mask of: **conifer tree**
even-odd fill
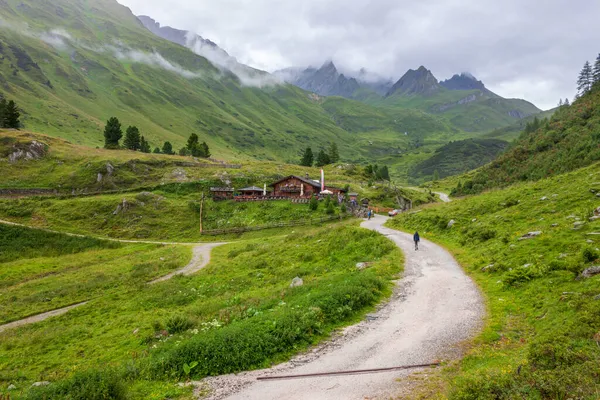
[[[438,181],[440,178],[438,170],[436,169],[434,172],[433,176],[433,180],[436,181]]]
[[[593,78],[593,83],[596,84],[600,83],[600,54],[599,54],[595,62],[593,70],[593,75],[592,80]]]
[[[317,156],[315,165],[318,167],[322,167],[326,165],[330,164],[330,162],[329,155],[322,149],[321,149],[318,154]]]
[[[173,148],[171,143],[167,141],[163,144],[162,151],[163,153],[168,155],[172,155],[173,153]]]
[[[151,152],[151,148],[150,145],[143,136],[141,136],[140,143],[140,151],[144,153],[149,153]]]
[[[115,149],[119,147],[119,141],[123,136],[121,128],[121,124],[116,117],[112,117],[107,121],[104,132],[105,142],[105,148],[110,149]]]
[[[589,92],[591,88],[593,81],[593,73],[591,65],[587,60],[580,74],[577,82],[578,88],[578,94],[583,95]]]
[[[197,147],[199,143],[199,139],[197,134],[194,133],[190,135],[189,139],[188,137],[187,145],[186,146],[189,151],[193,153],[195,147],[196,148]]]
[[[331,142],[329,148],[328,154],[330,161],[330,163],[337,163],[340,159],[337,145],[335,142]]]
[[[129,126],[126,131],[124,143],[125,148],[135,151],[140,149],[140,134],[138,128],[134,126]]]
[[[311,147],[307,147],[304,152],[301,159],[300,164],[301,166],[312,167],[312,166],[314,162],[314,156]]]
[[[4,111],[4,126],[7,128],[16,129],[20,129],[20,113],[16,104],[13,100],[9,100]]]
[[[6,111],[7,103],[6,99],[2,98],[0,101],[0,128],[4,128],[6,127],[5,120]]]
[[[570,103],[568,98],[566,98],[563,104],[565,106],[570,106]]]
[[[383,180],[390,181],[390,177],[388,168],[387,166],[383,166],[380,171],[381,177]]]
[[[201,157],[208,158],[212,155],[211,154],[208,146],[206,142],[202,142],[199,146],[200,152],[199,156]]]
[[[154,154],[160,154],[161,152],[160,148],[159,147],[155,147],[155,149],[153,151]]]

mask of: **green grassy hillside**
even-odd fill
[[[441,374],[431,390],[444,393],[440,398],[465,399],[597,399],[600,392],[600,346],[600,276],[576,279],[584,269],[598,264],[600,256],[597,233],[600,229],[600,220],[589,220],[599,204],[596,195],[600,178],[600,163],[586,168],[533,183],[521,183],[509,188],[459,200],[440,206],[427,208],[417,213],[401,215],[389,222],[390,226],[412,232],[417,230],[425,237],[441,244],[450,249],[467,272],[475,279],[487,300],[488,315],[484,330],[462,361],[451,365]],[[540,231],[539,236],[526,240],[519,240],[524,234]],[[450,220],[456,221],[453,227],[447,228]]]
[[[518,138],[525,129],[527,124],[529,124],[533,122],[536,117],[539,120],[550,119],[559,108],[555,108],[550,110],[539,112],[541,113],[534,114],[519,120],[513,124],[503,128],[495,129],[481,137],[497,139],[508,141],[512,141]]]
[[[128,244],[114,250],[90,250],[74,255],[39,254],[37,258],[1,264],[1,271],[11,271],[14,277],[2,290],[11,297],[0,302],[0,318],[5,321],[10,309],[14,318],[85,300],[91,301],[63,316],[0,333],[0,394],[6,394],[8,385],[14,384],[17,389],[10,391],[11,398],[93,398],[142,399],[191,398],[192,389],[178,386],[174,379],[185,381],[184,363],[202,361],[190,374],[194,378],[261,367],[279,361],[327,337],[334,329],[354,322],[391,293],[392,280],[401,272],[402,255],[392,242],[377,234],[347,222],[332,226],[226,245],[213,250],[211,265],[191,276],[181,276],[153,285],[144,283],[183,266],[190,258],[190,249],[185,246],[163,246],[144,244]],[[46,380],[53,382],[45,388],[29,390],[32,382]],[[373,261],[373,266],[361,272],[354,265],[366,260]],[[290,288],[290,282],[297,276],[305,280],[302,287]],[[52,273],[48,274],[48,265],[52,265]],[[231,346],[240,350],[230,353]]]
[[[271,79],[259,72],[241,78],[219,71],[206,60],[183,47],[158,38],[144,28],[130,11],[111,0],[92,3],[83,0],[46,2],[9,0],[0,8],[0,54],[0,90],[6,96],[17,101],[23,110],[25,128],[65,138],[79,144],[103,146],[102,130],[104,122],[111,116],[117,116],[124,125],[137,125],[153,147],[169,139],[179,149],[191,133],[196,133],[212,147],[214,154],[220,157],[241,157],[257,159],[293,160],[306,142],[324,145],[333,139],[339,142],[342,154],[350,156],[354,151],[344,131],[335,124],[317,101],[310,99],[307,93],[290,85],[261,86]]]
[[[467,132],[476,133],[486,132],[494,129],[511,125],[523,117],[541,112],[538,108],[526,101],[518,99],[505,99],[484,90],[449,90],[441,87],[436,93],[428,95],[421,95],[417,94],[411,95],[395,94],[386,98],[372,101],[371,104],[395,109],[400,108],[411,108],[421,110],[436,115],[445,120],[453,126]]]
[[[487,188],[502,187],[519,181],[536,180],[584,167],[600,159],[600,149],[598,142],[600,135],[600,89],[596,89],[576,101],[570,106],[564,106],[557,110],[550,120],[535,132],[528,133],[524,132],[510,149],[493,162],[480,170],[472,177],[455,190],[456,194],[477,193]]]
[[[417,182],[421,182],[425,180],[433,180],[437,170],[438,178],[444,178],[448,176],[457,175],[477,168],[493,160],[510,145],[505,141],[494,139],[467,139],[467,140],[451,142],[437,149],[434,155],[426,160],[414,166],[410,172],[411,176]]]
[[[59,0],[52,2],[6,0],[0,10],[0,94],[16,101],[22,109],[24,128],[92,147],[103,146],[102,128],[110,116],[117,116],[125,126],[136,125],[154,148],[169,140],[177,150],[191,133],[197,133],[202,141],[206,141],[217,158],[296,162],[307,143],[317,150],[332,141],[338,142],[343,160],[358,163],[387,162],[393,176],[405,184],[408,179],[406,171],[440,146],[450,141],[469,137],[474,132],[505,126],[514,121],[507,113],[513,109],[525,114],[533,112],[532,106],[501,99],[483,98],[473,103],[456,106],[451,105],[472,93],[468,91],[445,91],[435,98],[391,98],[385,101],[368,96],[363,99],[378,107],[369,107],[355,101],[338,98],[324,99],[287,84],[274,84],[271,75],[248,68],[240,77],[218,70],[205,59],[185,48],[157,37],[144,28],[130,11],[113,0],[103,0],[93,3],[82,0]]]

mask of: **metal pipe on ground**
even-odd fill
[[[316,377],[330,376],[337,375],[352,375],[357,374],[376,373],[387,372],[397,370],[401,370],[417,368],[421,368],[434,366],[438,366],[441,364],[438,362],[433,363],[414,365],[400,366],[383,368],[367,369],[358,370],[342,371],[338,371],[318,373],[302,374],[295,375],[275,376],[257,377],[257,380],[276,380],[305,378]]]

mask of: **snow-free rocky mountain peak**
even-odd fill
[[[405,95],[431,95],[439,92],[442,88],[438,81],[432,73],[432,72],[423,66],[422,66],[415,70],[409,70],[398,80],[388,92],[387,96],[398,94]]]

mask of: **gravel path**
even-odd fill
[[[406,380],[399,379],[415,371],[399,371],[369,374],[307,378],[271,381],[256,381],[257,377],[264,376],[298,374],[390,367],[413,364],[426,364],[436,360],[461,357],[460,343],[470,338],[480,330],[484,313],[483,303],[477,288],[447,251],[428,241],[422,240],[419,251],[415,251],[411,235],[383,227],[387,217],[378,216],[362,223],[362,227],[385,234],[404,251],[406,261],[404,278],[398,282],[393,297],[375,313],[368,316],[365,321],[346,329],[331,340],[311,351],[270,369],[210,378],[198,383],[197,393],[207,389],[213,390],[208,399],[243,399],[247,400],[290,399],[346,399],[386,399],[400,395],[407,386]]]
[[[51,317],[58,316],[66,313],[72,309],[78,307],[85,305],[88,302],[83,302],[69,306],[28,317],[20,320],[11,322],[0,326],[0,333],[6,330],[15,328],[23,325],[30,324],[42,321]]]
[[[207,243],[201,244],[195,243],[150,241],[128,240],[105,238],[100,239],[124,243],[137,243],[152,244],[175,245],[194,245],[192,260],[184,267],[148,283],[152,284],[168,280],[177,275],[190,275],[202,269],[210,262],[210,256],[212,249],[226,243]],[[52,317],[64,314],[74,308],[85,305],[87,301],[39,314],[6,324],[0,326],[0,332],[18,327],[24,325],[39,322]],[[23,227],[34,229],[42,230],[47,232],[64,234],[69,236],[86,238],[90,236],[56,231],[32,227],[25,225],[4,220],[0,220],[0,224]]]
[[[193,256],[191,261],[183,268],[150,282],[148,284],[153,284],[171,279],[174,275],[190,275],[200,270],[206,266],[210,261],[210,257],[212,249],[226,243],[211,243],[207,244],[199,245],[193,248]]]

